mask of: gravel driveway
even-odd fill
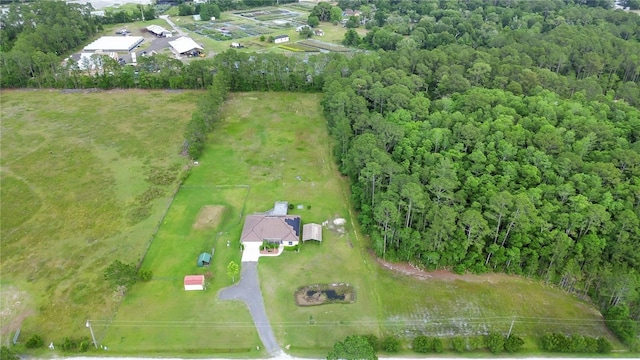
[[[223,300],[239,300],[244,302],[248,307],[261,340],[267,352],[273,357],[281,356],[282,350],[276,340],[267,316],[258,278],[257,266],[259,262],[242,262],[242,267],[240,280],[237,284],[221,290],[218,296]]]

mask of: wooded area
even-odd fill
[[[336,146],[335,155],[341,169],[352,180],[352,200],[364,231],[371,235],[374,251],[384,259],[410,262],[429,269],[448,268],[458,272],[505,272],[537,278],[594,299],[619,325],[640,317],[640,136],[640,17],[636,14],[608,9],[610,1],[508,0],[426,1],[340,0],[338,7],[363,10],[369,32],[362,38],[353,30],[348,31],[344,42],[364,50],[353,55],[325,54],[302,57],[229,51],[212,58],[184,63],[163,55],[141,58],[136,69],[106,59],[102,71],[89,75],[71,61],[63,63],[61,59],[96,33],[99,25],[84,6],[59,2],[41,2],[16,6],[3,22],[0,83],[4,87],[111,88],[210,88],[209,101],[204,101],[186,131],[185,151],[196,158],[216,120],[217,110],[228,91],[324,91],[323,106]],[[626,343],[636,341],[637,323],[632,321],[616,333],[627,333]]]

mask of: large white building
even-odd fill
[[[201,53],[204,49],[192,39],[188,37],[181,37],[173,41],[170,41],[169,44],[173,51],[177,54],[186,54],[190,55],[197,54]]]
[[[136,48],[139,44],[143,42],[144,38],[139,36],[104,36],[86,46],[83,50],[83,52],[88,53],[101,52],[105,53],[114,52],[130,52]]]

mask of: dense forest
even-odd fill
[[[472,0],[448,1],[340,0],[337,7],[361,10],[363,19],[357,25],[370,29],[364,37],[349,29],[344,42],[361,50],[355,53],[294,56],[227,51],[211,59],[194,60],[187,63],[161,55],[141,58],[135,69],[105,58],[103,69],[90,75],[65,57],[99,31],[100,21],[90,15],[88,7],[60,2],[40,2],[17,6],[3,20],[0,83],[1,87],[109,88],[186,88],[210,90],[186,130],[184,152],[197,159],[217,119],[217,111],[228,91],[324,91],[322,104],[335,145],[335,158],[352,183],[352,200],[364,232],[371,236],[373,251],[388,260],[406,261],[427,269],[446,268],[458,272],[504,272],[533,277],[594,300],[603,310],[612,329],[628,344],[638,346],[636,320],[640,318],[640,185],[640,15],[613,9],[609,0],[562,1]],[[58,35],[54,42],[50,37],[55,26]],[[222,9],[223,1],[214,1]]]

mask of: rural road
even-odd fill
[[[237,284],[221,290],[218,297],[223,300],[239,300],[244,302],[248,307],[261,340],[266,350],[272,357],[279,358],[282,354],[282,350],[277,342],[266,313],[264,302],[260,287],[257,268],[258,262],[242,262],[242,267],[240,280]]]

